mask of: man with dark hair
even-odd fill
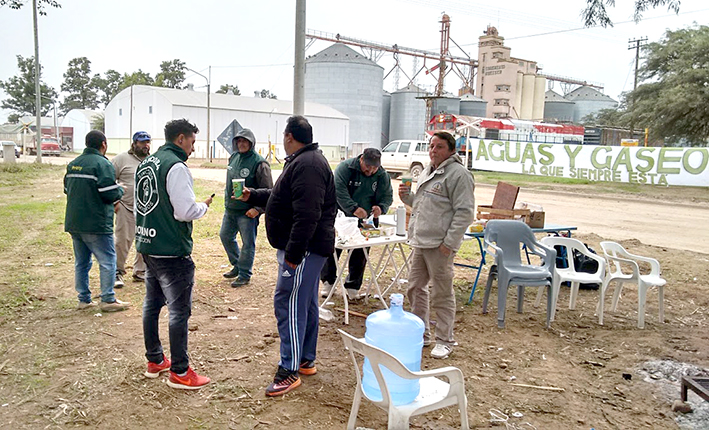
[[[438,359],[446,358],[451,352],[454,344],[453,331],[456,306],[453,284],[453,259],[462,242],[465,231],[474,219],[474,183],[472,175],[463,165],[461,158],[455,152],[455,138],[447,132],[436,132],[431,139],[429,147],[430,163],[419,176],[416,192],[412,194],[410,186],[399,185],[399,195],[403,203],[413,207],[408,230],[409,243],[412,248],[407,296],[411,305],[411,311],[422,319],[427,327],[424,333],[424,345],[430,345],[432,341],[429,322],[429,280],[431,285],[430,292],[431,307],[436,314],[435,339],[436,344],[430,355]]]
[[[198,128],[185,119],[169,121],[165,127],[165,143],[158,151],[141,162],[136,173],[135,205],[136,215],[136,248],[143,256],[147,267],[145,284],[146,292],[143,307],[143,331],[148,363],[146,377],[155,378],[169,369],[168,386],[180,389],[198,389],[210,382],[210,378],[199,375],[190,368],[187,350],[188,340],[188,321],[190,317],[195,268],[191,256],[193,244],[192,237],[192,221],[203,217],[212,201],[211,196],[202,203],[195,202],[192,176],[185,162],[193,151]],[[172,361],[165,357],[158,333],[160,311],[165,304],[168,308],[170,348]]]
[[[137,167],[150,153],[151,136],[146,131],[138,131],[133,136],[131,147],[127,152],[119,154],[111,160],[116,173],[116,180],[125,190],[121,200],[115,203],[116,220],[115,224],[116,260],[116,279],[114,288],[120,288],[124,286],[123,276],[126,272],[125,263],[135,237],[134,194],[135,174]],[[145,280],[145,264],[140,253],[136,252],[133,267],[133,280],[141,282]]]
[[[327,256],[332,255],[334,250],[334,221],[336,213],[336,198],[333,174],[327,161],[313,141],[312,128],[303,116],[293,116],[288,119],[284,134],[284,147],[287,154],[283,171],[272,189],[253,190],[246,187],[241,199],[257,206],[266,206],[265,223],[269,242],[277,251],[279,273],[274,296],[274,308],[280,340],[280,360],[277,372],[272,383],[266,389],[266,395],[270,397],[282,395],[302,385],[299,374],[312,375],[317,372],[315,365],[319,320],[319,314],[317,297],[319,275]]]
[[[86,147],[82,154],[68,164],[64,180],[64,192],[67,196],[65,223],[65,231],[71,233],[75,259],[75,288],[78,294],[79,309],[85,309],[94,306],[89,287],[89,274],[92,264],[91,255],[95,255],[100,267],[101,302],[100,309],[106,312],[125,310],[129,303],[117,300],[114,291],[114,285],[116,269],[116,257],[113,233],[113,204],[120,199],[125,191],[116,182],[114,168],[105,156],[107,145],[105,134],[97,130],[92,130],[86,136],[85,142]]]
[[[244,128],[236,134],[232,142],[234,152],[230,156],[227,171],[225,194],[225,210],[220,233],[220,238],[229,260],[232,266],[231,270],[222,275],[226,278],[237,278],[231,283],[231,287],[239,287],[248,284],[252,275],[252,270],[255,253],[257,232],[260,215],[264,212],[263,208],[238,200],[234,197],[233,180],[243,180],[242,186],[254,189],[273,188],[273,182],[269,163],[255,151],[255,136],[251,130]],[[241,234],[242,246],[240,250],[236,240],[236,234]]]
[[[381,167],[381,152],[374,148],[367,148],[360,156],[340,162],[334,173],[338,207],[348,217],[357,217],[361,226],[363,220],[371,214],[376,220],[382,214],[386,214],[393,201],[390,178],[385,169]],[[344,284],[349,300],[358,298],[366,265],[366,258],[365,253],[368,249],[356,249],[351,252],[349,263],[348,277]],[[332,254],[328,259],[321,274],[323,285],[321,292],[321,297],[327,297],[333,287],[337,274],[337,264]],[[342,250],[337,250],[338,259]]]

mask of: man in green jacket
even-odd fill
[[[359,218],[361,220],[366,218],[371,214],[375,219],[387,212],[393,201],[390,178],[385,169],[381,168],[381,152],[375,148],[366,148],[362,154],[354,158],[346,160],[339,164],[335,171],[335,183],[338,207],[346,216]],[[360,249],[354,249],[351,254],[348,271],[348,278],[344,283],[349,299],[353,300],[358,298],[366,264],[365,250]],[[333,256],[329,256],[322,270],[321,277],[323,284],[320,296],[327,297],[335,282],[337,274],[337,266]],[[342,251],[337,252],[338,257]]]
[[[203,217],[212,201],[212,196],[202,202],[196,202],[193,188],[193,178],[185,162],[193,151],[198,128],[185,119],[169,121],[165,127],[165,143],[158,151],[141,162],[136,171],[135,192],[136,232],[136,249],[142,254],[147,267],[145,284],[146,290],[143,306],[143,330],[148,366],[144,376],[157,379],[161,373],[169,371],[168,385],[174,388],[193,390],[198,389],[210,382],[210,378],[199,375],[189,366],[188,347],[188,322],[191,314],[192,294],[194,283],[195,266],[191,257],[193,245],[192,234],[192,221]],[[159,335],[159,318],[161,310],[165,305],[169,309],[169,332],[171,359],[165,357]]]
[[[68,164],[64,180],[64,192],[67,196],[65,223],[65,231],[71,234],[75,259],[75,288],[78,294],[79,309],[85,309],[94,306],[89,287],[89,272],[92,265],[91,254],[95,256],[100,266],[101,304],[100,309],[106,312],[123,311],[129,304],[117,300],[114,291],[114,285],[116,269],[116,254],[114,244],[113,227],[114,203],[122,197],[124,190],[116,182],[114,169],[111,163],[105,156],[107,145],[105,134],[97,130],[92,130],[86,136],[85,142],[86,148],[80,156]]]
[[[264,208],[259,208],[249,203],[235,199],[232,180],[237,179],[244,180],[243,187],[251,189],[270,189],[274,186],[269,163],[255,151],[255,137],[251,129],[243,128],[233,139],[233,152],[230,157],[227,169],[225,196],[225,210],[220,231],[220,238],[229,260],[232,266],[231,270],[222,275],[226,278],[237,278],[231,283],[231,287],[239,287],[248,284],[252,275],[252,270],[255,254],[257,232],[260,215],[264,212]],[[240,250],[236,240],[236,234],[241,234],[242,246]]]

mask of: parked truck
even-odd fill
[[[61,148],[59,142],[56,138],[51,136],[43,135],[41,138],[41,148],[43,156],[48,156],[52,155],[57,157],[61,155]],[[33,155],[37,154],[36,142],[36,138],[34,136],[30,141],[25,143],[25,147],[24,149],[26,154]]]
[[[416,140],[396,140],[391,142],[382,150],[381,165],[394,177],[404,172],[410,172],[415,181],[423,170],[424,166],[430,161],[428,153],[428,142]]]

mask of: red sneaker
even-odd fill
[[[167,382],[168,385],[173,388],[180,389],[196,390],[210,383],[211,379],[207,377],[200,376],[189,367],[188,368],[187,372],[184,376],[180,376],[174,372],[170,370],[169,378]]]
[[[163,359],[162,363],[158,364],[150,362],[148,362],[147,371],[143,374],[147,377],[152,379],[157,378],[161,375],[160,374],[169,370],[171,366],[171,361],[163,355]]]

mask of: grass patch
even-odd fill
[[[46,164],[26,163],[18,163],[12,164],[0,163],[0,187],[5,187],[23,185],[27,185],[31,180],[44,177],[49,181],[65,173],[66,167]]]

